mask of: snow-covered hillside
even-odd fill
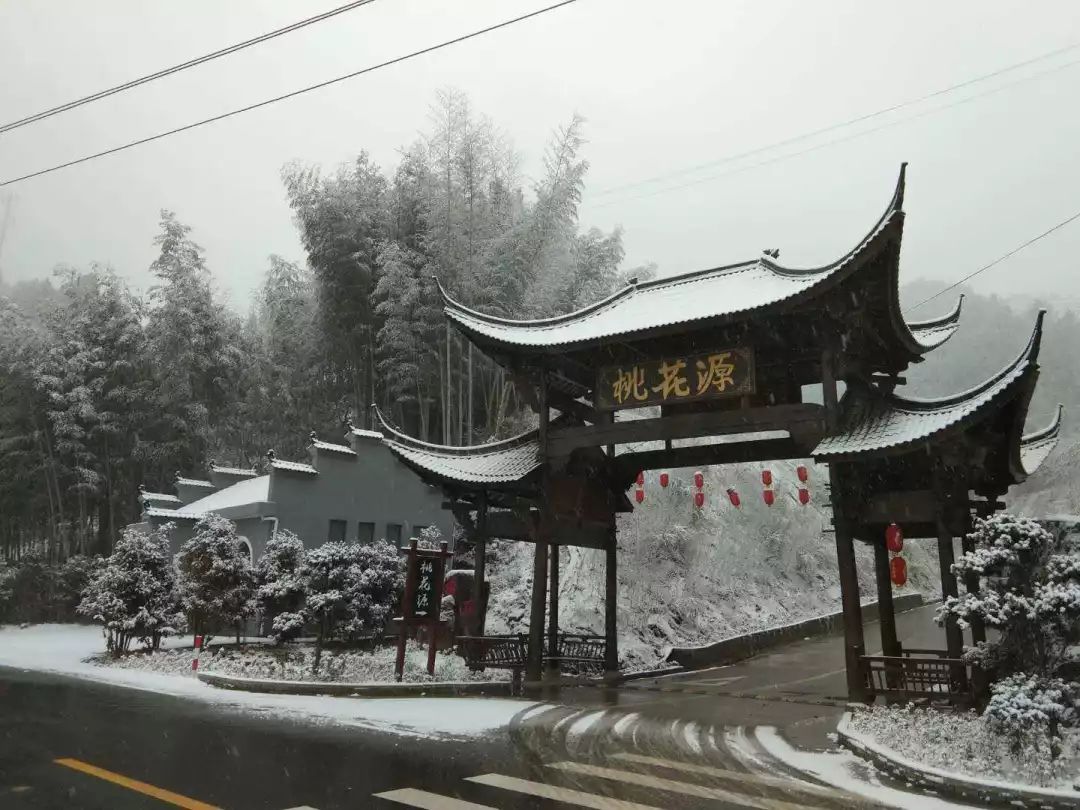
[[[1074,436],[1063,436],[1058,445],[1034,475],[1021,485],[1015,487],[1005,499],[1010,510],[1022,515],[1036,518],[1059,514],[1080,514],[1080,478],[1076,473],[1080,460],[1080,441]]]
[[[701,513],[693,507],[693,470],[672,470],[666,490],[658,482],[658,472],[646,473],[645,502],[619,520],[619,610],[620,654],[631,669],[655,665],[670,646],[697,644],[839,610],[839,588],[827,488],[827,469],[807,462],[769,462],[774,477],[775,505],[764,505],[760,472],[765,465],[734,465],[704,470],[706,501]],[[560,574],[560,626],[567,632],[603,633],[604,553],[590,549],[562,548]],[[496,543],[490,565],[492,589],[488,628],[491,632],[523,631],[527,626],[533,547],[524,543]],[[937,592],[937,562],[934,541],[912,541],[904,549],[909,565],[909,588],[931,595]],[[860,585],[865,599],[875,599],[872,550],[858,543]],[[811,503],[803,507],[797,499],[796,466],[805,463],[810,472]],[[731,486],[740,494],[741,508],[733,508],[724,492]]]

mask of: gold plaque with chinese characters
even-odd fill
[[[742,347],[697,354],[602,367],[598,373],[594,393],[594,404],[597,409],[610,410],[660,405],[750,394],[755,392],[754,356],[752,348]]]

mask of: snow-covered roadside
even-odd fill
[[[852,730],[919,764],[980,779],[1026,786],[1071,789],[1080,771],[1080,732],[1067,729],[1062,732],[1062,755],[1056,760],[1050,759],[1048,743],[1014,756],[1007,738],[990,730],[984,719],[973,713],[950,713],[910,707],[875,707],[851,712],[850,726]]]
[[[25,629],[8,626],[0,626],[0,666],[61,674],[114,685],[199,700],[240,711],[256,711],[296,720],[305,720],[429,738],[458,738],[476,736],[504,728],[518,712],[539,705],[528,701],[497,698],[406,698],[362,699],[306,696],[258,694],[216,689],[190,676],[99,666],[84,660],[103,651],[104,643],[99,627],[77,625],[36,625]],[[189,637],[168,640],[168,647],[191,647]]]
[[[314,650],[311,645],[288,644],[282,647],[261,644],[253,646],[213,646],[203,652],[200,659],[200,671],[257,679],[351,683],[387,683],[394,680],[396,648],[388,645],[371,651],[329,649],[324,651],[318,673],[313,675]],[[407,649],[403,679],[407,683],[487,681],[509,680],[511,674],[506,670],[488,670],[476,673],[470,671],[461,657],[454,655],[437,655],[434,676],[429,676],[426,669],[427,647],[413,642]],[[185,648],[133,653],[118,659],[102,655],[94,661],[102,666],[183,676],[190,673],[192,652],[189,645]]]

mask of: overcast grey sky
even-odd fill
[[[1001,78],[789,147],[642,186],[600,192],[675,172],[864,114],[1080,41],[1080,6],[1075,2],[865,2],[646,2],[639,0],[582,0],[540,18],[253,113],[1,190],[17,197],[2,262],[9,280],[49,276],[57,263],[109,263],[139,287],[146,287],[159,208],[173,208],[206,249],[210,267],[235,306],[244,309],[272,254],[304,258],[278,176],[281,165],[293,159],[331,166],[367,149],[388,171],[396,164],[396,150],[426,126],[427,108],[437,88],[456,86],[513,138],[532,177],[551,129],[578,111],[588,119],[590,174],[580,220],[587,226],[624,226],[628,263],[655,261],[663,275],[735,261],[778,246],[787,264],[827,262],[852,246],[885,207],[900,161],[910,161],[903,263],[905,276],[955,280],[1080,209],[1080,63],[1080,48]],[[0,180],[34,170],[367,66],[545,5],[542,0],[378,0],[373,4],[237,54],[0,137]],[[344,0],[314,2],[187,0],[183,3],[65,0],[0,0],[0,124],[341,5]],[[980,291],[1045,295],[1080,304],[1079,221],[974,281]],[[906,118],[1053,69],[1045,75],[955,107],[756,168],[736,169]],[[951,296],[924,308],[927,316],[951,304]]]

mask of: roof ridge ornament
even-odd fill
[[[906,182],[906,174],[908,163],[905,161],[901,163],[899,175],[893,201],[892,210],[902,212],[903,210]]]

